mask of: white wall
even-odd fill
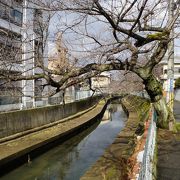
[[[180,101],[180,89],[179,89],[175,91],[175,100],[176,100]]]

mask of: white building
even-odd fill
[[[163,83],[163,87],[164,91],[168,92],[167,91],[167,86],[168,88],[167,81],[167,68],[168,70],[167,61],[167,55],[161,63],[162,67],[162,75],[160,77]],[[176,79],[180,77],[180,56],[175,56],[174,59],[174,83]]]
[[[91,78],[92,84],[92,88],[95,89],[105,92],[108,92],[109,87],[111,80],[111,78],[110,73],[106,72],[104,72],[99,75],[95,77],[93,77]]]
[[[46,61],[43,57],[46,52],[46,48],[43,43],[42,38],[43,33],[40,25],[43,23],[43,19],[44,17],[42,11],[38,9],[37,5],[28,2],[28,0],[0,0],[0,55],[1,53],[0,70],[1,74],[6,73],[10,74],[14,74],[33,75],[41,71],[35,67],[37,63],[45,63]],[[5,81],[1,75],[1,84],[0,105],[9,104],[16,104],[16,109],[18,104],[21,108],[26,108],[35,106],[36,100],[41,100],[41,98],[36,99],[33,97],[39,97],[42,95],[42,91],[40,88],[43,80],[25,80],[17,82],[10,83],[5,86],[2,85],[4,81]],[[10,96],[11,93],[14,97]]]

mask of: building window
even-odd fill
[[[23,1],[24,0],[15,0],[15,2],[19,3],[21,5]]]
[[[3,19],[8,20],[10,20],[10,12],[11,14],[10,10],[12,10],[7,6],[3,4],[0,4],[0,15]]]
[[[164,72],[164,74],[167,74],[167,69],[165,69]]]
[[[22,24],[22,13],[14,9],[11,9],[10,14],[10,18],[11,22],[15,22],[14,23],[21,26]]]
[[[18,82],[6,82],[6,80],[2,79],[0,79],[0,105],[4,105],[11,104],[21,103],[21,99],[22,89],[20,86],[20,82],[16,81]],[[12,74],[15,72],[8,72]]]
[[[35,79],[35,93],[34,91],[35,95],[35,98],[36,96],[35,101],[41,101],[42,99],[42,94],[43,90],[42,81],[41,79],[37,79],[36,81]]]
[[[6,11],[4,10],[6,9],[4,5],[2,4],[0,4],[0,16],[3,17],[4,16]]]
[[[0,3],[0,17],[6,20],[19,26],[23,25],[22,24],[22,18],[23,14],[19,11],[9,6],[2,3]]]
[[[42,33],[42,24],[43,22],[42,11],[38,9],[35,9],[34,14],[34,18],[33,22],[34,32],[39,35],[43,34]]]
[[[21,43],[21,39],[20,35],[17,35],[12,33],[8,33],[8,37],[6,34],[3,33],[0,33],[0,49],[1,61],[5,63],[10,63],[12,65],[11,63],[20,64],[22,63],[22,52]]]
[[[16,10],[13,10],[13,15],[15,22],[21,25],[22,25],[22,13]]]
[[[43,58],[43,46],[42,42],[41,42],[37,40],[35,40],[35,66],[38,65],[42,64]]]

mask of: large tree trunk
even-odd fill
[[[163,92],[161,83],[160,83],[152,73],[149,73],[145,75],[147,76],[140,77],[143,79],[144,86],[145,84],[145,89],[150,97],[151,101],[152,102],[157,114],[158,120],[157,118],[157,123],[158,127],[164,128],[168,128],[172,129],[172,123],[173,125],[174,120],[174,116],[172,112],[167,105],[163,96]],[[170,126],[171,124],[171,127],[168,126]],[[144,73],[143,74],[144,76]]]

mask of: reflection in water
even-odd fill
[[[52,149],[46,153],[33,160],[31,164],[26,164],[18,168],[6,175],[0,178],[3,180],[8,180],[12,179],[17,180],[62,180],[78,180],[95,161],[102,155],[106,147],[111,144],[124,125],[124,120],[126,117],[123,112],[121,106],[116,104],[109,105],[105,114],[105,118],[109,117],[106,121],[108,123],[100,123],[100,120],[86,130],[58,146]],[[112,119],[112,121],[109,120]]]
[[[109,110],[107,109],[104,113],[103,117],[102,118],[102,122],[111,120],[111,114]]]
[[[114,113],[114,112],[118,111],[118,107],[117,104],[110,104],[110,106],[108,108],[110,113]]]

